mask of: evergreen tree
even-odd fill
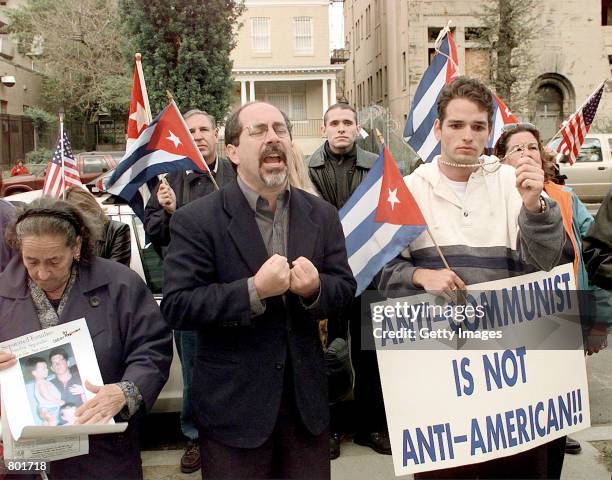
[[[225,117],[231,101],[232,75],[232,62],[229,55],[236,44],[236,35],[239,27],[238,20],[244,9],[243,3],[239,0],[118,0],[128,41],[126,56],[132,65],[134,53],[139,52],[143,55],[142,64],[153,116],[167,105],[166,90],[170,91],[182,112],[193,108],[204,109],[220,121]]]

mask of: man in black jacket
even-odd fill
[[[355,145],[360,128],[358,124],[356,111],[349,104],[339,103],[331,106],[325,113],[322,133],[327,139],[322,146],[314,152],[309,161],[309,170],[310,178],[322,197],[338,209],[342,207],[365,177],[377,159],[377,155],[366,151]],[[362,350],[361,339],[361,319],[370,318],[361,310],[361,298],[356,298],[350,307],[341,313],[340,317],[331,322],[328,329],[328,337],[329,343],[338,337],[347,338],[347,324],[350,329],[351,343],[351,359],[355,373],[355,383],[354,388],[355,408],[353,424],[355,442],[372,448],[379,453],[391,455],[391,451],[387,428],[376,354],[374,350]],[[342,426],[342,418],[347,416],[347,404],[342,402],[332,406],[331,417],[330,455],[333,460],[340,455],[340,431],[346,428]],[[371,328],[365,321],[363,328],[365,332],[372,332]]]
[[[145,229],[156,250],[163,256],[170,242],[170,221],[176,210],[197,199],[213,192],[215,187],[207,173],[194,171],[170,172],[154,191],[145,209]],[[190,395],[193,359],[195,348],[196,336],[193,331],[176,331],[175,340],[182,367],[183,383],[183,401],[181,415],[181,431],[189,441],[181,460],[181,472],[190,473],[200,469],[200,457],[197,428],[194,421],[190,400]],[[195,142],[220,187],[234,180],[235,173],[229,161],[217,155],[216,148],[218,133],[214,117],[202,110],[191,110],[185,113],[184,118]]]
[[[329,478],[328,433],[329,419],[323,353],[319,336],[318,319],[331,317],[351,302],[356,286],[349,267],[341,225],[336,210],[324,201],[288,184],[287,161],[291,146],[289,129],[282,114],[276,107],[262,101],[242,105],[227,121],[225,135],[228,156],[237,167],[237,181],[178,210],[171,222],[171,241],[164,267],[164,297],[161,310],[175,328],[196,329],[198,334],[198,351],[193,370],[193,404],[200,431],[203,478]]]

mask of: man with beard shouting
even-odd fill
[[[189,203],[174,214],[170,223],[171,241],[165,263],[163,312],[174,328],[197,330],[198,347],[194,365],[192,399],[200,434],[203,478],[330,478],[330,466],[328,449],[329,419],[324,361],[318,328],[318,319],[331,317],[351,302],[356,286],[348,265],[341,225],[336,210],[325,201],[287,184],[287,160],[291,142],[288,127],[281,112],[274,106],[261,102],[252,102],[242,106],[229,117],[225,130],[226,153],[237,169],[237,181],[208,196]]]

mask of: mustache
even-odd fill
[[[260,155],[259,160],[260,165],[263,164],[264,159],[269,156],[274,155],[278,155],[281,161],[286,164],[287,162],[287,158],[286,153],[284,149],[281,145],[277,144],[268,144],[264,149]]]

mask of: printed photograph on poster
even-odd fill
[[[71,344],[67,343],[59,346],[20,358],[19,362],[21,367],[29,404],[36,425],[74,425],[76,409],[86,401],[85,391],[74,356]]]
[[[86,380],[95,385],[102,385],[103,382],[89,330],[85,318],[31,333],[0,343],[0,349],[13,353],[18,359],[17,364],[10,368],[0,371],[0,383],[3,387],[2,398],[10,429],[15,440],[34,438],[101,433],[126,427],[116,425],[112,418],[107,424],[85,425],[75,424],[75,415],[77,408],[94,397],[94,393],[84,388]]]

